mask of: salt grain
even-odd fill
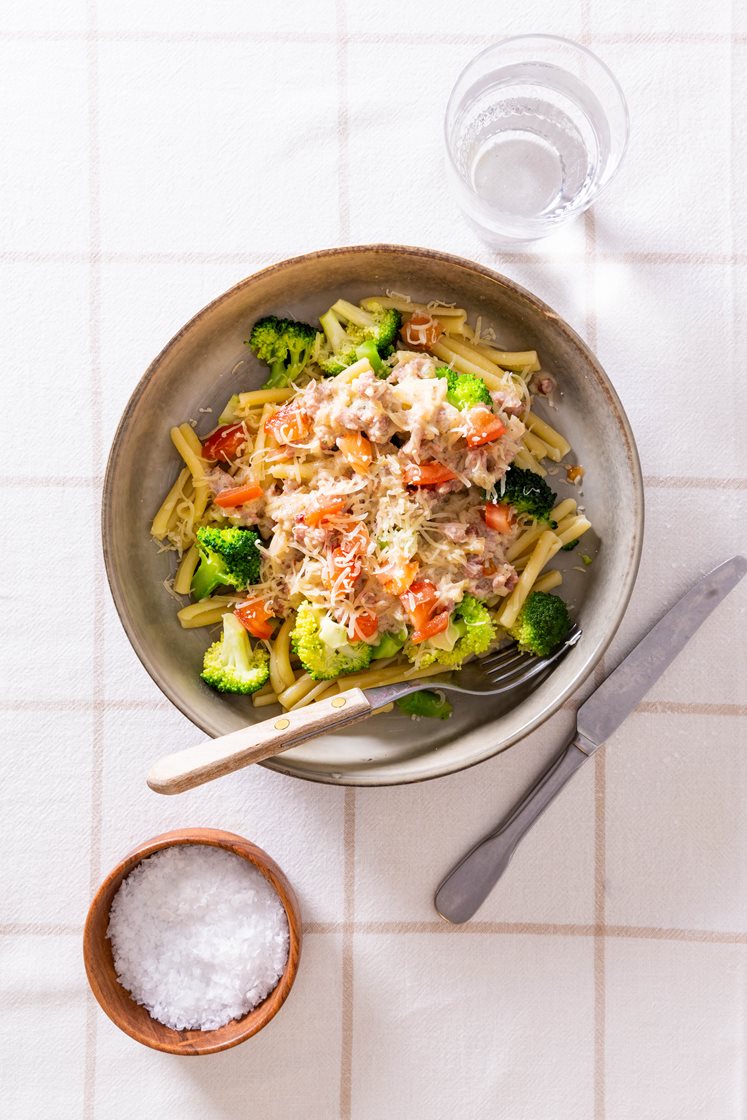
[[[214,1029],[245,1015],[274,989],[282,975],[288,958],[289,934],[287,915],[277,892],[258,870],[229,851],[202,845],[184,845],[167,848],[145,859],[124,879],[113,900],[108,930],[117,977],[137,1002],[145,1006],[153,1018],[174,1029]]]

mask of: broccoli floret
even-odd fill
[[[357,360],[367,357],[376,372],[380,371],[382,364],[381,359],[388,356],[391,352],[401,324],[401,314],[395,310],[380,308],[368,311],[344,300],[338,300],[328,312],[321,316],[320,321],[327,343],[328,353],[322,356],[319,363],[323,371],[330,375],[337,374]]]
[[[575,539],[562,546],[562,551],[568,552],[572,551],[577,547],[580,542],[579,538]]]
[[[287,387],[303,370],[310,358],[315,346],[317,331],[309,324],[289,319],[281,319],[274,316],[268,316],[257,321],[254,325],[247,343],[259,358],[271,367],[270,376],[263,386],[267,388]]]
[[[430,690],[425,690],[412,693],[396,701],[397,706],[410,717],[448,719],[454,711],[451,703],[438,693]]]
[[[447,669],[457,669],[469,657],[478,656],[486,652],[496,638],[496,627],[485,604],[472,596],[466,595],[457,607],[446,631],[421,643],[415,644],[408,642],[404,649],[407,656],[422,668],[437,662]]]
[[[223,630],[221,638],[210,646],[204,656],[201,678],[209,685],[221,692],[251,694],[263,686],[269,678],[269,658],[266,648],[260,644],[253,648],[247,631],[231,612],[223,615]]]
[[[470,374],[460,374],[445,365],[437,368],[435,372],[436,376],[447,379],[447,391],[446,400],[455,408],[462,410],[482,405],[492,408],[493,403],[488,387],[480,377]]]
[[[326,680],[365,668],[371,661],[373,646],[365,641],[351,641],[348,637],[346,628],[333,620],[330,615],[305,600],[298,608],[294,630],[291,635],[292,646],[304,668],[314,680]]]
[[[565,602],[558,596],[542,592],[531,592],[509,632],[517,642],[521,650],[540,656],[546,656],[555,650],[566,636],[571,626],[571,622]]]
[[[197,600],[203,599],[220,586],[232,587],[241,590],[259,581],[260,571],[260,555],[257,549],[258,534],[253,530],[233,526],[228,528],[202,527],[197,530],[197,543],[200,554],[200,560],[192,580],[192,595]]]
[[[505,486],[500,500],[510,503],[519,513],[526,513],[539,521],[548,522],[550,513],[555,503],[557,496],[541,476],[530,470],[511,465],[504,478]]]

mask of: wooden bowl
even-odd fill
[[[213,829],[195,828],[167,832],[141,844],[117,864],[98,889],[89,908],[84,929],[84,961],[88,980],[94,995],[103,1010],[120,1029],[137,1041],[154,1049],[178,1055],[201,1055],[215,1053],[236,1046],[261,1030],[279,1011],[289,994],[297,973],[302,938],[300,910],[294,892],[280,868],[264,851],[239,835]],[[145,858],[168,847],[187,844],[205,844],[234,853],[257,868],[276,890],[285,909],[289,927],[289,953],[285,969],[277,985],[264,1001],[239,1020],[233,1020],[214,1030],[174,1030],[153,1019],[145,1007],[137,1003],[117,980],[110,941],[106,935],[112,901],[123,879]]]

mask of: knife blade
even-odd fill
[[[577,731],[531,788],[492,832],[480,840],[449,872],[437,889],[434,901],[437,912],[449,922],[461,923],[471,918],[487,897],[508,865],[518,843],[587,758],[622,724],[715,608],[747,573],[747,558],[736,555],[707,574],[663,616],[580,708],[577,717]]]
[[[636,707],[714,609],[747,573],[747,558],[737,555],[717,567],[700,579],[654,626],[578,710],[577,723],[579,733],[596,748],[606,741]]]

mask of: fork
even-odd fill
[[[550,656],[539,658],[522,652],[513,644],[469,662],[456,673],[416,679],[366,689],[352,688],[304,707],[245,727],[218,738],[206,740],[196,746],[162,757],[150,770],[147,781],[151,789],[162,794],[179,793],[285,751],[317,736],[358,722],[398,699],[426,687],[472,695],[500,695],[542,679],[581,637],[581,630],[574,624],[563,644]]]

